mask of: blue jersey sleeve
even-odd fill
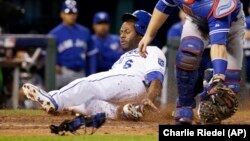
[[[176,6],[178,6],[172,1],[174,0],[159,0],[155,7],[157,9],[162,12],[166,14],[171,14],[171,13]]]
[[[96,54],[98,51],[97,47],[96,47],[92,38],[91,39],[91,35],[87,43],[88,45],[87,52],[87,56],[91,56]]]
[[[250,16],[246,17],[246,29],[249,30],[250,30]]]
[[[231,15],[226,16],[221,18],[216,18],[212,16],[208,19],[209,30],[210,42],[212,44],[226,45],[227,40],[227,36],[229,32],[230,28],[231,19]]]
[[[96,55],[98,51],[98,50],[95,46],[91,37],[91,35],[88,37],[90,37],[88,41],[87,56],[87,65],[86,74],[88,75],[96,73],[97,64]]]

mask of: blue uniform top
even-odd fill
[[[86,70],[88,74],[95,73],[96,62],[95,61],[94,54],[97,53],[97,49],[93,46],[93,43],[91,39],[91,34],[88,28],[85,27],[79,24],[76,24],[72,26],[66,26],[62,23],[50,31],[49,34],[55,36],[56,40],[57,48],[57,63],[59,66],[63,66],[73,70],[77,71],[85,69],[85,72]],[[90,62],[86,62],[87,57]]]
[[[249,30],[250,30],[250,16],[247,16],[246,19],[246,29]]]
[[[245,49],[244,55],[245,55],[246,70],[250,70],[250,49]],[[250,16],[247,16],[246,19],[246,29],[249,30],[250,30]],[[249,84],[250,82],[250,71],[246,71],[246,80]],[[249,42],[250,42],[250,41],[246,41]]]
[[[112,65],[117,61],[124,52],[123,52],[121,48],[119,36],[115,35],[108,35],[107,37],[103,38],[97,37],[96,35],[92,35],[92,39],[94,43],[98,50],[97,57],[97,71],[99,72],[103,71],[107,71],[107,70],[111,69]]]
[[[214,0],[195,0],[194,3],[190,4],[185,3],[183,0],[159,0],[157,4],[156,5],[156,9],[164,13],[169,14],[172,12],[173,8],[178,7],[183,10],[186,14],[193,18],[194,21],[199,21],[195,23],[197,24],[208,26],[210,39],[210,43],[213,44],[217,44],[226,45],[227,39],[227,35],[230,29],[231,22],[237,20],[237,16],[241,8],[241,4],[240,0],[231,0],[224,2],[226,1]]]
[[[167,33],[167,39],[180,38],[181,38],[181,37],[183,26],[182,22],[178,22],[178,23],[173,24],[169,29]]]

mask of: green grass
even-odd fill
[[[158,137],[157,136],[149,135],[141,136],[143,135],[135,135],[131,136],[125,135],[81,135],[82,136],[78,135],[74,136],[0,136],[0,141],[157,141],[158,139]]]

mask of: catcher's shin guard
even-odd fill
[[[33,101],[35,101],[39,103],[43,109],[44,109],[48,112],[53,112],[57,110],[58,108],[58,106],[54,99],[53,99],[51,95],[50,95],[46,92],[39,88],[31,84],[27,83],[22,86],[23,91],[27,98]]]

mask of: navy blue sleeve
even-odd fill
[[[88,60],[88,64],[87,62],[88,66],[88,68],[86,74],[88,75],[86,76],[96,73],[96,61],[97,63],[96,59],[96,55],[91,55],[93,56],[89,56],[87,60]]]
[[[159,0],[155,7],[155,8],[163,13],[168,14],[168,15],[172,13],[173,9],[177,6],[176,5],[172,0]]]
[[[250,16],[246,17],[246,29],[249,30],[250,30]]]
[[[229,33],[231,21],[231,15],[226,16],[221,18],[216,18],[213,16],[212,16],[208,19],[209,29],[210,42],[213,46],[213,44],[226,45],[228,33]]]
[[[94,45],[93,41],[91,37],[91,35],[89,35],[88,45],[87,54],[87,67],[86,72],[87,76],[91,74],[96,73],[97,64],[96,55],[98,51],[98,50]]]

